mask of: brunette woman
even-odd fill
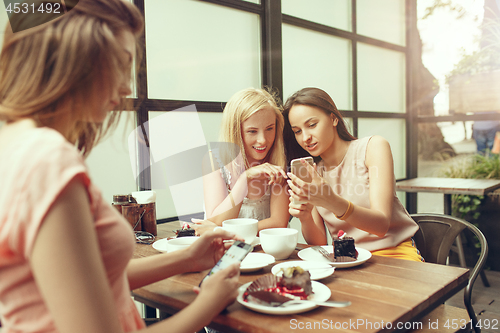
[[[288,174],[289,178],[290,196],[289,213],[301,220],[303,236],[309,244],[323,245],[327,243],[326,231],[335,238],[338,231],[342,230],[355,239],[357,246],[367,249],[376,255],[382,255],[418,261],[422,260],[411,238],[419,228],[396,197],[392,153],[388,142],[382,136],[374,136],[357,139],[349,133],[341,115],[330,96],[319,88],[304,88],[291,96],[284,105],[285,123],[285,139],[289,159],[313,155],[317,162],[313,167],[304,162],[313,180],[308,184],[292,174]],[[300,205],[294,201],[306,202]]]

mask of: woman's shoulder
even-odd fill
[[[383,137],[379,135],[373,135],[359,140],[366,140],[367,145],[367,149],[376,149],[382,147],[390,147],[389,142]]]
[[[368,139],[366,142],[367,155],[370,151],[374,151],[376,152],[380,150],[384,150],[389,149],[390,151],[390,145],[388,141],[383,137],[379,135],[374,135],[366,138],[364,139]]]
[[[373,135],[375,136],[371,136],[367,144],[366,151],[366,164],[369,165],[373,164],[376,160],[385,159],[390,159],[392,163],[392,154],[390,145],[388,141],[383,137],[378,135]]]
[[[38,128],[26,134],[22,142],[19,142],[15,159],[10,161],[21,166],[18,172],[24,175],[25,179],[31,183],[51,182],[56,183],[63,181],[64,178],[70,178],[76,174],[86,174],[88,179],[88,170],[83,157],[75,146],[69,142],[57,131],[47,128]]]
[[[50,163],[61,159],[65,160],[72,159],[84,163],[83,158],[75,146],[67,141],[58,131],[48,128],[34,128],[24,132],[22,139],[17,140],[11,147],[11,148],[16,150],[16,154],[17,158],[26,160],[27,164]]]

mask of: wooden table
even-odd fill
[[[483,196],[499,188],[500,188],[500,180],[494,179],[475,179],[453,178],[420,177],[396,182],[396,191],[419,192],[444,193],[444,214],[448,215],[452,215],[452,194],[472,195]],[[465,257],[462,242],[459,235],[455,241],[459,258],[459,262],[462,267],[466,267]],[[481,271],[481,278],[485,286],[489,287],[489,283],[483,271]]]
[[[210,326],[223,332],[285,332],[300,330],[309,332],[329,330],[339,332],[403,332],[418,327],[413,325],[426,325],[430,323],[413,323],[467,285],[469,271],[463,268],[402,260],[377,256],[373,256],[370,260],[362,265],[347,269],[337,269],[333,275],[320,281],[332,290],[332,300],[349,300],[353,304],[346,308],[333,308],[319,307],[308,312],[291,315],[277,316],[255,313],[236,302],[227,308],[227,311],[215,317]],[[158,282],[133,291],[134,298],[138,301],[172,315],[193,301],[196,296],[193,289],[207,272],[182,274]],[[270,272],[272,265],[254,273],[241,274],[240,279],[242,285]],[[138,245],[133,256],[138,257],[158,254],[150,245]],[[159,236],[165,236],[167,227],[159,225]],[[290,259],[298,259],[295,252]]]
[[[444,213],[447,215],[451,215],[451,195],[453,194],[474,195],[481,196],[500,188],[500,180],[492,179],[474,179],[452,178],[419,177],[411,179],[399,181],[396,184],[396,191],[415,192],[421,192],[444,193]]]

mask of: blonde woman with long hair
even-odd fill
[[[224,240],[236,237],[222,229],[205,234],[188,249],[132,260],[135,243],[132,229],[125,219],[103,199],[100,192],[90,179],[83,157],[88,154],[113,119],[109,111],[119,110],[126,95],[130,94],[130,75],[137,42],[143,28],[142,14],[129,1],[111,0],[81,0],[75,5],[65,4],[65,15],[43,12],[13,14],[7,27],[0,59],[0,120],[7,122],[0,130],[0,275],[0,317],[3,332],[115,333],[128,332],[196,332],[206,325],[237,296],[239,268],[236,264],[213,275],[194,291],[200,293],[188,307],[174,316],[147,328],[130,296],[130,291],[179,273],[209,269],[220,259],[225,249]],[[60,1],[36,1],[27,2],[28,8],[59,4]]]
[[[240,217],[253,218],[258,219],[258,230],[275,227],[287,227],[289,218],[288,208],[288,195],[285,181],[286,175],[285,168],[286,160],[284,152],[283,133],[284,121],[281,110],[273,96],[267,91],[263,89],[248,88],[238,92],[232,96],[224,108],[220,132],[221,149],[211,151],[209,164],[212,170],[203,177],[206,218],[220,226],[224,220]]]

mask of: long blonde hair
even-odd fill
[[[136,44],[143,27],[143,20],[140,11],[132,4],[126,1],[114,0],[81,0],[65,2],[67,11],[64,15],[44,12],[12,14],[6,29],[0,60],[0,120],[10,122],[23,118],[32,118],[41,126],[46,126],[62,115],[62,105],[69,105],[71,112],[69,116],[75,125],[71,132],[70,141],[76,144],[83,154],[87,155],[93,147],[119,117],[119,112],[111,112],[105,123],[95,123],[88,121],[90,112],[86,107],[88,99],[97,90],[94,86],[100,79],[103,84],[113,84],[129,70],[118,55],[122,52],[122,47],[116,39],[117,35],[126,30],[130,31],[136,36]],[[60,3],[54,0],[28,0],[28,8],[37,8],[41,5]],[[116,110],[123,110],[128,108],[123,98]],[[109,79],[105,80],[104,72],[109,73]]]
[[[248,88],[235,93],[227,103],[224,109],[221,124],[220,141],[223,142],[233,143],[237,145],[242,153],[244,166],[235,166],[238,167],[243,167],[247,169],[249,165],[244,146],[241,127],[243,122],[260,110],[266,107],[270,107],[275,111],[276,117],[276,133],[274,141],[270,151],[266,157],[266,162],[285,168],[286,160],[284,152],[283,134],[284,120],[281,110],[276,98],[267,91],[263,89]]]

